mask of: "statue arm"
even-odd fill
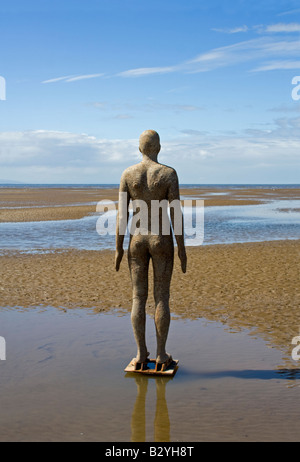
[[[187,259],[184,240],[184,223],[183,216],[181,208],[179,186],[178,178],[177,174],[175,170],[173,170],[171,175],[169,188],[168,189],[168,198],[169,204],[174,204],[170,208],[170,214],[172,226],[174,234],[178,249],[178,256],[181,262],[181,267],[184,274],[186,271]],[[176,220],[175,217],[175,209],[176,211]]]
[[[129,205],[130,197],[126,180],[125,174],[123,174],[120,181],[119,194],[119,198],[117,218],[116,231],[116,244],[115,267],[118,272],[124,252],[123,246],[124,238],[126,233],[129,215]]]

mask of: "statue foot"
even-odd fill
[[[165,371],[168,367],[173,361],[173,359],[171,355],[167,353],[165,353],[167,354],[163,357],[158,356],[156,360],[156,364],[160,366],[161,367],[161,371]]]
[[[133,358],[130,364],[136,368],[137,365],[142,363],[146,364],[150,361],[149,357],[150,353],[148,351],[145,356],[138,355],[136,358]]]

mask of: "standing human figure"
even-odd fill
[[[140,201],[147,205],[147,216],[143,223],[139,223],[140,227],[139,232],[130,235],[128,251],[128,261],[132,283],[133,295],[131,318],[132,325],[137,345],[137,355],[134,360],[134,364],[147,362],[149,355],[146,344],[145,334],[146,320],[146,303],[148,295],[148,272],[150,259],[152,260],[154,279],[155,322],[157,342],[156,363],[162,365],[160,370],[165,370],[172,361],[172,356],[166,352],[166,343],[168,335],[170,322],[170,315],[169,300],[174,258],[174,243],[169,218],[166,210],[160,208],[159,215],[154,217],[159,219],[159,228],[154,234],[151,230],[154,220],[152,210],[154,202],[168,201],[169,205],[174,201],[180,204],[179,184],[176,171],[172,168],[159,163],[157,159],[161,147],[158,133],[152,130],[146,130],[141,135],[139,141],[139,149],[142,154],[142,161],[128,168],[123,172],[120,183],[119,208],[117,222],[115,267],[118,272],[124,252],[123,246],[124,236],[124,222],[128,223],[130,199],[136,204]],[[182,212],[179,206],[181,225],[181,232],[174,233],[177,245],[182,271],[186,272],[187,259],[184,242]],[[176,228],[175,224],[174,208],[170,208],[170,213],[173,230]],[[167,217],[170,233],[165,232],[164,224]],[[137,207],[133,212],[133,217],[141,211]],[[124,217],[124,200],[126,200]]]

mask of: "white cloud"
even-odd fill
[[[161,102],[155,100],[151,98],[148,98],[148,102],[143,104],[139,104],[139,105],[122,101],[122,102],[115,104],[110,104],[106,102],[96,102],[88,103],[89,106],[92,106],[97,109],[102,110],[107,114],[110,112],[117,112],[117,116],[124,114],[128,117],[128,110],[135,114],[141,112],[143,113],[148,112],[167,111],[173,113],[192,112],[202,110],[205,108],[191,104],[166,103]],[[120,110],[122,112],[120,115]]]
[[[115,140],[97,139],[96,137],[85,134],[77,134],[73,133],[41,130],[34,131],[14,132],[4,132],[0,133],[0,166],[12,165],[21,166],[43,166],[50,167],[55,165],[56,167],[65,166],[75,167],[79,168],[91,166],[98,167],[104,164],[110,164],[123,159],[135,159],[137,146],[137,141],[127,140]]]
[[[287,67],[296,65],[298,69],[297,61],[299,56],[300,44],[300,40],[292,36],[285,39],[286,40],[279,39],[276,33],[288,33],[300,31],[300,23],[293,23],[287,24],[281,23],[267,26],[252,26],[251,29],[261,34],[263,33],[267,34],[262,37],[251,39],[220,47],[214,48],[200,54],[192,59],[169,66],[151,67],[145,67],[129,69],[107,77],[134,78],[175,73],[195,73],[206,72],[223,67],[232,66],[244,62],[256,61],[256,66],[255,70],[259,69],[261,71],[265,70],[290,69],[296,67]],[[106,74],[101,73],[89,74],[65,76],[44,80],[42,83],[46,84],[60,82],[72,82],[101,77]],[[289,64],[277,67],[270,64],[270,58],[275,58],[277,62],[282,62],[288,58],[294,58],[289,60]],[[246,25],[232,29],[228,29],[227,32],[233,34],[250,30]],[[259,62],[268,58],[268,62]]]
[[[266,26],[265,30],[266,32],[279,33],[283,32],[287,33],[296,32],[300,32],[300,24],[298,23],[291,23],[287,24],[283,23],[278,23],[280,24],[277,24]]]
[[[128,114],[118,114],[114,116],[115,119],[120,120],[125,120],[132,119],[133,117],[132,115]]]
[[[300,40],[291,40],[279,41],[263,37],[241,42],[235,44],[214,49],[206,53],[200,55],[190,61],[190,65],[194,65],[195,67],[193,72],[198,72],[210,70],[243,62],[258,60],[268,58],[271,56],[283,56],[294,55],[298,57],[300,46]]]
[[[206,72],[223,67],[232,66],[244,62],[249,62],[253,61],[257,62],[271,57],[280,58],[293,57],[298,59],[300,46],[300,39],[294,39],[278,40],[278,38],[264,37],[252,39],[225,46],[212,49],[205,52],[188,61],[183,62],[175,65],[166,67],[140,68],[127,70],[116,75],[120,77],[140,77],[150,75],[179,72],[188,73],[195,73]],[[261,67],[263,71],[263,62]]]
[[[42,82],[43,84],[54,83],[61,81],[63,81],[71,78],[72,77],[74,76],[70,75],[69,76],[65,76],[49,79]]]
[[[98,73],[100,74],[91,74],[81,75],[73,77],[67,79],[66,82],[72,82],[82,80],[96,78],[101,77],[105,74],[102,73]]]
[[[265,33],[292,33],[300,31],[300,23],[276,23],[278,24],[266,25],[261,24],[252,26],[245,25],[232,28],[213,28],[212,30],[216,32],[224,33],[229,34],[244,33],[252,31],[256,32],[260,34]]]
[[[230,34],[242,33],[247,32],[249,31],[249,27],[245,25],[242,26],[233,28],[214,28],[211,30],[218,32]]]
[[[285,104],[281,104],[281,105],[274,107],[270,108],[269,111],[272,112],[292,113],[296,113],[300,112],[300,105],[294,105],[296,104],[289,105]]]
[[[298,61],[277,61],[269,62],[252,70],[254,72],[270,71],[277,70],[279,70],[300,69],[300,60]]]
[[[300,13],[300,8],[296,8],[298,9],[294,9],[282,12],[277,15],[278,16],[284,16]]]
[[[201,136],[198,132],[192,135],[191,131],[184,136],[167,143],[163,147],[160,161],[173,165],[177,168],[182,183],[189,182],[199,183],[199,174],[204,178],[204,183],[275,183],[294,182],[298,181],[297,173],[300,167],[300,160],[299,156],[300,148],[299,120],[292,119],[277,120],[276,127],[271,130],[250,130],[233,135],[215,135],[209,134]]]
[[[104,74],[103,73],[99,73],[97,74],[93,74],[75,75],[64,76],[46,80],[41,83],[45,84],[54,83],[63,81],[66,82],[72,82],[77,81],[94,78],[98,78],[104,76]]]
[[[164,67],[156,67],[138,68],[125,71],[118,73],[117,76],[122,77],[135,77],[146,76],[156,74],[163,74],[175,72],[177,70],[177,66],[168,66]]]
[[[160,162],[176,167],[182,182],[196,182],[199,172],[205,177],[207,182],[237,182],[250,181],[257,182],[254,177],[240,176],[241,170],[247,175],[247,169],[257,173],[261,182],[292,181],[300,165],[299,155],[300,149],[300,117],[291,118],[283,117],[276,120],[272,129],[253,129],[238,133],[212,134],[192,129],[185,129],[175,138],[168,140],[161,139],[162,149],[159,158]],[[36,131],[12,132],[0,132],[0,166],[3,177],[14,179],[18,181],[37,182],[117,183],[124,168],[140,161],[141,157],[138,148],[138,139],[102,139],[84,134],[40,130]],[[276,176],[271,176],[267,167],[262,169],[262,165],[276,167]],[[285,171],[285,178],[280,174]]]

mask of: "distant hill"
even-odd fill
[[[4,179],[0,179],[0,184],[25,184],[17,181],[8,180]]]

